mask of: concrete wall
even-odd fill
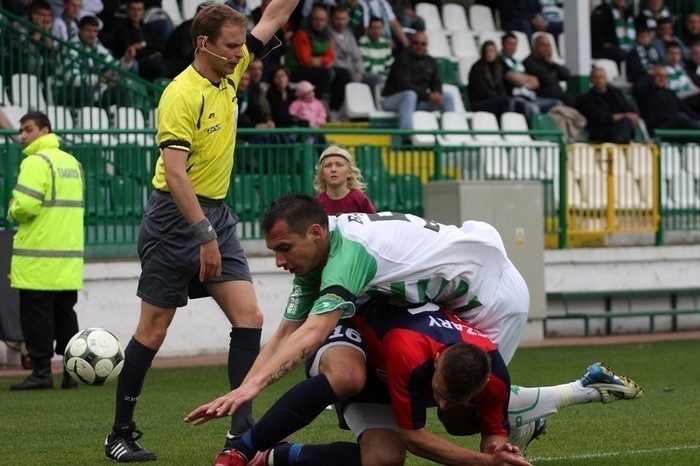
[[[671,247],[578,249],[545,252],[545,287],[547,292],[586,290],[666,288],[700,286],[700,245]],[[137,261],[118,262],[90,263],[86,265],[85,286],[79,297],[77,308],[80,327],[103,327],[115,333],[125,346],[133,333],[139,317],[139,301],[135,294],[140,265]],[[159,354],[163,356],[176,356],[223,353],[227,352],[229,325],[223,314],[211,299],[198,299],[178,311],[164,344]],[[246,244],[258,299],[265,316],[263,340],[267,340],[278,326],[293,276],[275,267],[274,260],[260,243]],[[534,321],[526,330],[524,340],[542,339],[542,321]],[[561,312],[558,303],[548,303],[548,312]],[[579,332],[581,325],[577,323],[568,323],[575,326]]]

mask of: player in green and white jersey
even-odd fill
[[[522,277],[508,258],[500,236],[494,228],[483,222],[465,222],[461,228],[436,223],[412,215],[386,212],[375,214],[347,214],[328,218],[319,202],[310,196],[291,194],[279,199],[268,208],[262,224],[268,248],[275,252],[276,265],[295,274],[294,284],[283,319],[276,333],[264,347],[245,380],[239,388],[193,411],[186,419],[197,424],[232,413],[243,403],[254,398],[264,388],[285,375],[316,352],[333,330],[340,319],[354,314],[356,301],[378,294],[391,295],[408,306],[434,302],[457,314],[496,343],[506,363],[512,358],[527,318],[529,299],[527,287]],[[356,350],[347,349],[346,354],[335,352],[333,357],[320,362],[320,372],[327,376],[326,386],[342,400],[362,389],[366,378],[364,360],[355,356]]]

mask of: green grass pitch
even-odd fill
[[[698,417],[700,406],[698,356],[700,352],[700,341],[684,341],[617,345],[520,349],[510,366],[513,383],[529,386],[558,384],[579,378],[589,363],[601,360],[640,383],[646,391],[644,399],[604,405],[599,403],[566,408],[549,419],[548,434],[531,444],[527,458],[537,465],[697,465],[700,452]],[[109,464],[103,454],[103,443],[112,423],[115,384],[68,391],[58,389],[35,392],[8,392],[9,386],[23,377],[0,377],[0,465],[86,465]],[[192,408],[221,394],[226,390],[225,367],[213,366],[150,370],[136,413],[136,421],[145,434],[141,444],[160,455],[158,464],[173,466],[208,465],[222,444],[227,425],[225,420],[213,421],[197,428],[180,421]],[[313,443],[353,439],[349,433],[338,429],[334,413],[326,411],[310,426],[290,437],[293,441]],[[263,392],[256,401],[255,410],[258,416],[285,390],[303,376],[299,370]],[[476,448],[477,438],[452,438],[457,443]],[[428,429],[446,435],[432,413]],[[427,461],[409,456],[408,465],[425,465]]]

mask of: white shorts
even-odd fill
[[[378,404],[358,402],[354,402],[345,407],[343,414],[346,423],[357,439],[365,430],[378,429],[387,429],[398,432],[399,429],[396,423],[393,409],[390,404]]]

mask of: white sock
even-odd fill
[[[515,385],[511,385],[511,395],[509,405],[509,418],[511,429],[554,414],[561,408],[577,404],[582,404],[601,400],[600,393],[594,388],[583,387],[580,381],[545,387],[523,387]]]

